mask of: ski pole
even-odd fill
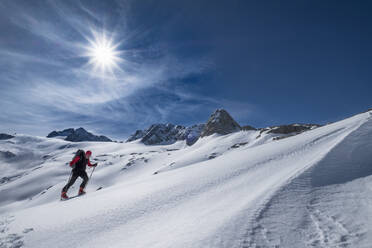
[[[96,167],[95,165],[90,175],[89,179],[90,181],[90,177],[91,178],[94,171]]]
[[[87,183],[85,187],[86,189],[87,187],[89,182],[96,167],[95,165],[90,175]]]

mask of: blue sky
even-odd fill
[[[0,132],[45,135],[53,130],[82,126],[91,131],[118,139],[124,139],[135,130],[145,128],[151,124],[168,122],[185,125],[205,122],[214,109],[224,107],[241,124],[259,127],[296,122],[311,123],[324,123],[339,120],[372,107],[371,91],[372,33],[372,5],[367,1],[165,1],[158,0],[128,1],[40,1],[2,0],[0,4]],[[91,62],[87,52],[100,37],[107,37],[116,47],[118,60],[116,67],[104,73],[96,68]]]

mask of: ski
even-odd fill
[[[79,195],[80,194],[66,198],[62,198],[59,200],[64,201],[65,201],[75,198],[80,197],[86,194],[81,194]]]

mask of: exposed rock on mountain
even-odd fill
[[[98,136],[91,133],[82,128],[78,128],[71,134],[67,136],[66,140],[69,141],[75,142],[86,141],[99,141],[106,142],[110,142],[113,141],[105,136]]]
[[[278,140],[292,136],[296,135],[301,133],[321,126],[322,125],[314,124],[291,124],[287,125],[276,126],[265,128],[260,129],[260,133],[258,137],[256,138],[260,137],[262,133],[273,134],[278,135],[277,137],[273,137],[274,140]]]
[[[199,138],[211,135],[216,133],[219,134],[224,135],[240,131],[257,131],[258,134],[257,138],[261,137],[261,133],[272,134],[274,140],[280,139],[298,134],[305,131],[321,126],[316,124],[291,124],[258,129],[248,125],[241,127],[230,115],[225,109],[217,109],[210,117],[206,124],[202,124],[194,125],[190,127],[186,127],[178,125],[169,124],[154,124],[144,130],[138,130],[128,138],[126,142],[130,142],[135,140],[139,140],[146,145],[165,145],[174,143],[180,140],[186,140],[187,145],[193,145]]]
[[[320,126],[321,125],[313,124],[291,124],[289,125],[284,125],[273,127],[272,126],[268,132],[268,133],[285,134],[295,133],[299,133],[316,128]]]
[[[241,126],[232,118],[228,112],[223,109],[217,109],[211,116],[208,121],[204,128],[203,133],[202,131],[201,137],[207,136],[211,135],[215,133],[224,135],[242,130]]]
[[[222,109],[217,109],[211,116],[206,124],[202,124],[194,125],[190,127],[186,127],[178,125],[169,124],[157,124],[151,125],[148,129],[142,130],[138,130],[127,139],[127,142],[129,142],[140,139],[143,144],[150,145],[171,144],[177,141],[182,140],[186,140],[187,145],[192,145],[201,137],[210,135],[216,133],[224,135],[242,130],[257,130],[250,126],[246,126],[243,128],[230,116],[228,112]]]
[[[143,138],[146,134],[146,129],[145,131],[143,130],[136,130],[136,132],[129,137],[126,142],[130,142],[135,140]]]
[[[186,140],[187,144],[191,145],[196,142],[200,135],[201,131],[204,127],[204,124],[196,125],[190,127],[186,127],[178,125],[174,125],[169,123],[167,124],[155,124],[151,125],[148,129],[142,130],[138,130],[132,135],[128,138],[127,143],[136,140],[141,139],[141,142],[147,145],[151,145],[170,144],[174,143],[180,140]]]
[[[150,145],[159,144],[170,144],[175,142],[179,140],[183,140],[184,139],[183,134],[184,129],[185,131],[185,127],[168,123],[169,124],[155,124],[150,126],[145,133],[141,140],[144,144]]]
[[[187,145],[192,145],[200,138],[201,134],[205,127],[205,124],[198,124],[187,128],[186,131],[187,136],[186,137],[186,141]]]
[[[91,133],[87,131],[83,128],[73,129],[74,128],[70,128],[62,131],[54,131],[47,135],[48,139],[49,138],[61,136],[68,136],[63,140],[74,142],[91,141],[108,142],[113,141],[105,136],[98,136]]]
[[[0,133],[0,140],[5,140],[10,139],[15,137],[13,136],[8,134],[2,133]]]
[[[60,136],[68,136],[74,133],[75,130],[73,128],[70,128],[66,129],[62,131],[54,131],[48,134],[47,137],[50,138]]]

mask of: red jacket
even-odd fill
[[[76,156],[70,163],[70,167],[71,167],[75,164],[80,160],[80,156]],[[88,158],[87,161],[88,166],[92,167],[93,166]]]

